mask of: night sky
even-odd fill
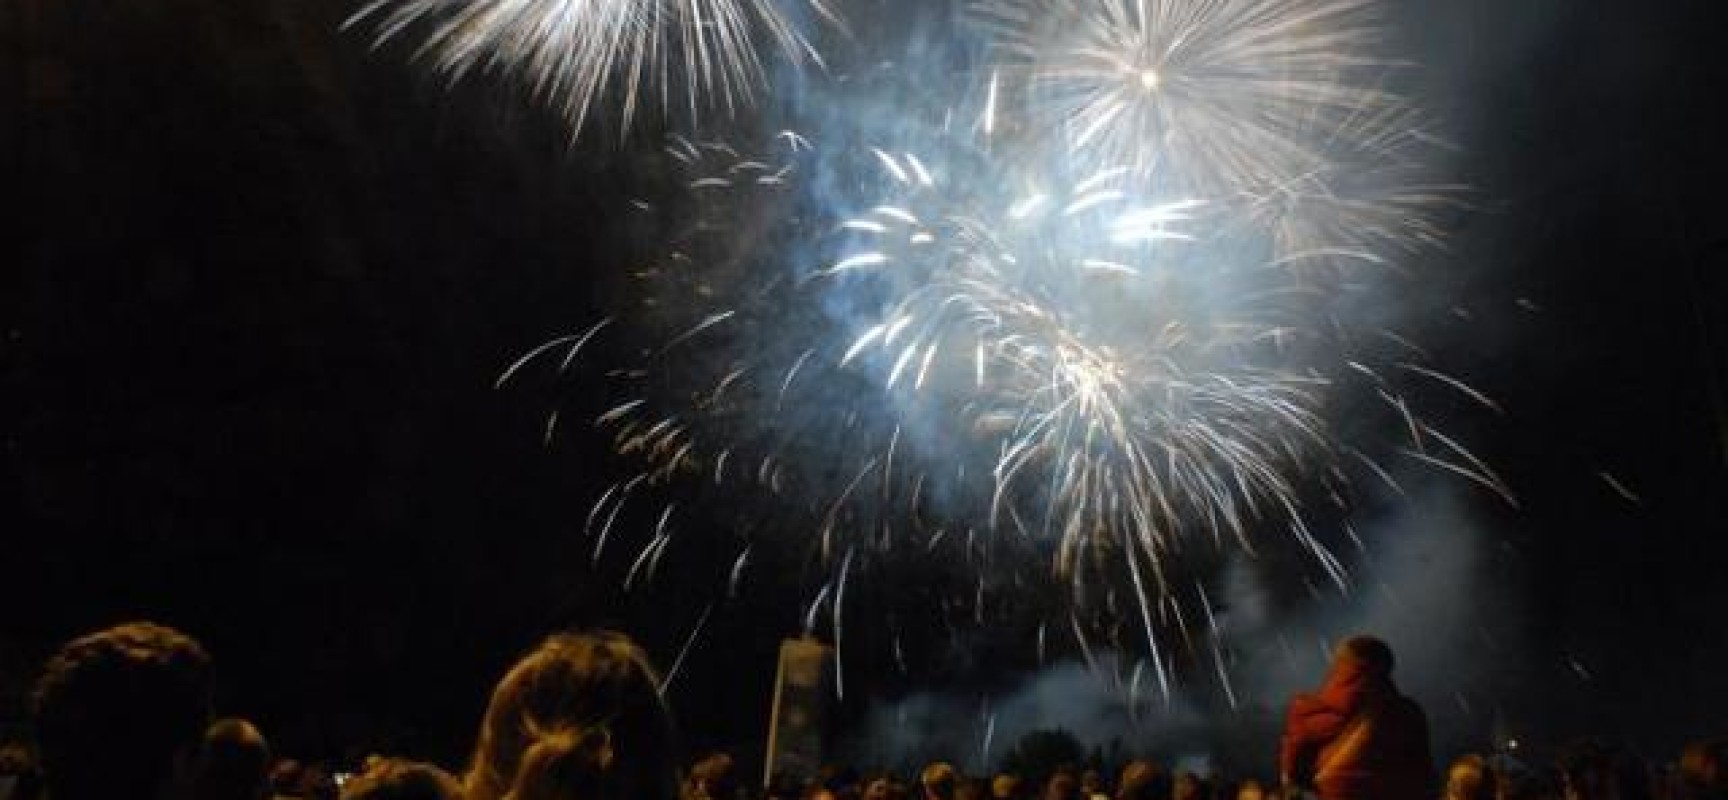
[[[156,618],[198,635],[219,659],[222,711],[254,717],[278,740],[308,753],[360,742],[456,760],[497,673],[542,633],[565,624],[618,624],[668,661],[702,609],[703,571],[671,568],[660,595],[624,598],[595,584],[579,529],[589,504],[617,469],[600,438],[574,425],[547,447],[541,435],[556,389],[532,382],[494,391],[493,378],[522,352],[600,315],[636,148],[658,141],[652,121],[625,144],[603,134],[571,144],[560,124],[497,83],[447,87],[417,69],[399,47],[372,52],[361,35],[337,31],[345,5],[297,0],[168,0],[156,3],[7,0],[0,7],[0,132],[11,199],[0,291],[0,723],[21,718],[20,693],[42,656],[71,634],[129,618]],[[1394,5],[1432,106],[1452,129],[1474,209],[1459,215],[1443,281],[1411,306],[1424,345],[1506,408],[1466,424],[1474,442],[1519,493],[1519,509],[1463,492],[1492,545],[1488,577],[1516,599],[1517,657],[1462,651],[1459,660],[1497,663],[1491,693],[1537,736],[1619,733],[1663,754],[1687,737],[1728,732],[1728,501],[1728,127],[1722,116],[1728,65],[1709,3],[1634,4],[1620,0],[1402,0]],[[671,697],[693,742],[728,745],[760,739],[777,639],[798,629],[798,597],[768,580],[719,612]]]

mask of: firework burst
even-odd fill
[[[1332,463],[1331,442],[1323,416],[1329,383],[1302,357],[1321,333],[1308,327],[1313,293],[1292,272],[1265,269],[1191,229],[1212,227],[1205,204],[1187,199],[1152,202],[1137,191],[1133,169],[1107,170],[1072,184],[1031,179],[990,159],[968,172],[961,157],[936,160],[876,151],[893,199],[841,224],[856,235],[821,277],[867,280],[888,288],[862,291],[891,297],[848,346],[840,365],[873,374],[902,420],[927,420],[919,430],[965,431],[965,440],[923,452],[903,446],[900,455],[920,477],[965,486],[943,494],[974,504],[946,510],[955,518],[979,520],[988,536],[1033,541],[1085,606],[1084,586],[1119,586],[1137,602],[1143,637],[1162,684],[1168,674],[1158,632],[1181,618],[1171,581],[1198,550],[1216,552],[1230,543],[1252,551],[1254,531],[1282,519],[1300,528],[1299,476]],[[1315,538],[1300,541],[1331,572],[1337,562]]]
[[[1059,543],[1058,569],[1072,572],[1086,549],[1128,543],[1159,565],[1193,527],[1244,537],[1259,504],[1288,502],[1291,473],[1307,451],[1323,446],[1316,378],[1287,368],[1281,345],[1303,334],[1281,307],[1294,296],[1280,276],[1233,268],[1229,259],[1194,259],[1184,225],[1205,209],[1190,199],[1148,204],[1135,198],[1127,170],[1106,171],[1063,190],[1011,192],[993,201],[945,186],[912,154],[876,153],[904,196],[842,225],[863,235],[825,275],[865,270],[898,287],[877,322],[867,324],[841,358],[847,367],[874,353],[879,381],[908,416],[938,415],[946,427],[970,431],[990,461],[987,520],[992,528],[1029,519],[1033,538]]]
[[[620,129],[627,129],[644,108],[658,107],[663,112],[681,110],[694,120],[717,108],[729,115],[753,101],[769,72],[760,50],[766,41],[796,64],[822,60],[805,27],[809,17],[837,25],[838,19],[821,0],[706,0],[374,0],[350,19],[348,25],[375,18],[380,44],[422,23],[429,29],[418,52],[453,82],[475,71],[496,71],[522,82],[537,97],[562,113],[579,133],[604,100],[616,103]]]
[[[1311,173],[1317,149],[1311,135],[1316,127],[1347,131],[1340,123],[1394,99],[1377,85],[1387,65],[1372,53],[1380,34],[1373,0],[1002,0],[976,3],[973,15],[993,39],[999,77],[1017,90],[1027,132],[1059,131],[1072,156],[1093,170],[1099,165],[1124,165],[1158,177],[1178,190],[1221,198],[1286,186]]]

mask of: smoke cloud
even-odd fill
[[[1485,530],[1453,487],[1436,482],[1381,519],[1367,521],[1360,532],[1363,544],[1347,593],[1317,582],[1306,602],[1288,603],[1289,579],[1243,557],[1214,576],[1219,602],[1216,637],[1196,634],[1187,667],[1167,698],[1134,659],[1115,653],[1097,654],[1095,668],[1076,658],[1024,676],[1009,692],[992,697],[923,692],[875,705],[844,743],[842,756],[852,763],[904,769],[935,758],[949,759],[976,773],[991,770],[1018,740],[1031,731],[1059,729],[1072,733],[1088,751],[1106,759],[1146,755],[1183,769],[1269,776],[1273,772],[1283,710],[1291,694],[1317,686],[1326,669],[1332,644],[1353,633],[1369,632],[1388,640],[1399,658],[1395,680],[1428,711],[1437,757],[1485,744],[1496,722],[1492,677],[1518,656],[1506,621],[1517,619],[1514,596],[1494,579],[1492,531]]]

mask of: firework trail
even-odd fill
[[[428,29],[417,52],[454,83],[475,71],[495,71],[521,82],[538,98],[562,113],[578,133],[604,102],[615,102],[620,129],[627,130],[642,109],[656,107],[663,113],[681,109],[692,121],[717,108],[729,116],[755,100],[770,71],[760,51],[766,41],[796,65],[823,61],[807,29],[810,18],[838,26],[839,20],[822,0],[573,0],[373,0],[345,23],[349,26],[376,19],[376,41],[381,44],[419,25]]]

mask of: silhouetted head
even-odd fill
[[[1153,762],[1142,760],[1135,760],[1125,766],[1120,778],[1116,794],[1117,800],[1151,800],[1168,796],[1170,789],[1169,776]]]
[[[817,796],[834,798],[849,797],[856,797],[859,790],[859,777],[855,769],[845,764],[832,763],[821,766],[814,779],[814,787]]]
[[[1689,789],[1695,792],[1710,792],[1723,793],[1728,792],[1728,740],[1717,739],[1692,742],[1684,746],[1679,763],[1679,777]]]
[[[658,692],[658,677],[641,649],[621,633],[553,635],[522,659],[498,682],[482,724],[465,787],[468,800],[550,800],[672,800],[678,793],[669,719]]]
[[[34,689],[33,708],[47,790],[57,800],[153,795],[163,786],[185,778],[210,714],[210,658],[195,640],[171,628],[145,622],[121,625],[72,640],[50,659]]]
[[[462,800],[462,786],[455,778],[443,770],[431,765],[402,759],[383,758],[370,761],[365,771],[351,779],[341,789],[341,800]]]
[[[1390,678],[1395,665],[1395,659],[1391,648],[1381,639],[1368,635],[1356,635],[1345,640],[1337,647],[1334,657],[1334,666],[1342,666],[1349,665],[1358,667],[1368,674],[1383,678]]]
[[[1058,771],[1051,775],[1045,785],[1043,795],[1043,800],[1074,800],[1078,794],[1078,779],[1071,771]]]
[[[205,732],[199,751],[193,787],[193,800],[255,800],[269,795],[269,772],[271,753],[267,741],[254,725],[243,719],[223,719],[212,724]]]
[[[872,776],[865,781],[862,792],[862,800],[886,800],[890,797],[893,780],[890,776],[878,774]]]
[[[734,762],[730,755],[723,753],[715,753],[700,760],[692,767],[686,781],[686,800],[736,800],[740,789]]]
[[[1497,783],[1487,762],[1479,755],[1467,754],[1454,761],[1448,769],[1444,791],[1444,800],[1493,800],[1497,791]]]
[[[920,783],[923,789],[923,797],[927,800],[953,800],[958,779],[958,773],[952,765],[946,762],[933,762],[925,767],[920,776]]]
[[[8,742],[0,746],[0,798],[11,798],[15,800],[34,800],[40,790],[40,774],[37,757],[33,749],[23,742]]]
[[[1197,800],[1203,795],[1203,787],[1199,778],[1191,772],[1181,772],[1176,775],[1171,796],[1173,800]]]

